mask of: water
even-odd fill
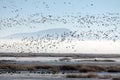
[[[53,61],[61,59],[59,58],[64,58],[62,57],[0,57],[0,60],[8,60],[21,61],[44,61],[42,62],[47,61]]]
[[[29,73],[17,74],[13,73],[15,74],[1,74],[0,76],[0,80],[22,80],[20,79],[25,80],[112,80],[110,79],[104,79],[90,78],[66,78],[64,77],[68,74],[35,74],[31,73],[27,74]],[[104,73],[98,73],[100,75],[104,75]],[[111,73],[105,73],[107,75],[113,74]],[[114,75],[119,76],[120,74],[119,72],[118,74],[116,74]],[[87,74],[85,73],[84,73],[82,74]]]
[[[48,61],[59,61],[59,59],[65,58],[63,57],[0,57],[0,60],[8,60],[21,61],[39,61],[43,62]],[[71,59],[70,61],[72,62],[81,61],[83,62],[85,60],[89,61],[87,60],[93,60],[94,62],[95,59],[100,60],[112,60],[116,62],[120,62],[120,58],[86,58],[72,59],[71,57],[67,57]]]

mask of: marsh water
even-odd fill
[[[0,57],[0,60],[8,60],[21,61],[41,61],[45,62],[46,61],[53,61],[58,60],[63,58],[67,58],[65,57]],[[70,61],[83,61],[87,60],[85,61],[90,60],[96,60],[94,59],[99,60],[112,60],[116,62],[120,62],[120,58],[78,58],[66,57],[70,59]]]

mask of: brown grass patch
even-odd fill
[[[96,74],[90,73],[92,74],[82,75],[77,75],[71,74],[73,75],[68,75],[65,77],[70,78],[96,78],[100,77]]]

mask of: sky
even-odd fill
[[[66,28],[71,30],[75,29],[79,29],[78,28],[74,28],[74,26],[77,26],[75,22],[74,25],[72,22],[65,24],[59,21],[57,22],[53,22],[53,24],[48,23],[50,22],[42,23],[31,23],[30,19],[31,20],[35,20],[39,18],[40,16],[40,19],[42,14],[42,18],[50,15],[55,19],[59,17],[63,19],[65,18],[68,20],[73,20],[74,23],[74,18],[68,17],[63,17],[67,15],[72,16],[79,16],[92,15],[97,17],[98,15],[103,16],[103,14],[107,15],[108,13],[112,13],[116,16],[120,16],[120,15],[118,15],[120,12],[120,0],[0,0],[0,37],[3,37],[11,34],[27,32],[35,32],[41,30],[49,29],[54,28]],[[103,29],[102,25],[101,28],[99,26],[98,28],[96,24],[94,25],[89,25],[91,26],[95,26],[90,29],[92,29],[96,28],[97,29]],[[113,26],[112,25],[107,28],[104,29],[108,29],[108,28],[112,29],[115,27]],[[87,28],[83,28],[83,30],[87,30]],[[22,23],[19,25],[18,21]],[[8,20],[11,18],[13,20]],[[79,26],[81,25],[80,23]],[[118,24],[117,26],[119,26]],[[37,16],[34,16],[35,15]],[[25,20],[27,21],[24,21]]]
[[[70,29],[68,30],[74,31],[72,32],[77,31],[76,33],[81,35],[80,39],[83,40],[87,40],[85,41],[73,41],[70,43],[62,42],[58,45],[57,43],[56,46],[61,48],[55,49],[55,47],[48,49],[48,45],[45,45],[45,43],[38,47],[41,48],[41,46],[47,46],[43,49],[39,50],[45,52],[47,48],[47,52],[73,52],[80,53],[78,52],[85,53],[120,53],[120,4],[120,0],[0,0],[0,37],[4,37],[10,35],[18,33],[26,33],[35,32],[48,29],[61,28]],[[9,40],[0,40],[0,47],[1,45],[0,51],[6,52],[5,51],[20,50],[24,48],[23,47],[23,46],[27,46],[23,49],[26,49],[25,51],[29,50],[29,49],[31,45],[29,47],[24,44],[24,41],[19,44],[19,41],[14,42],[12,39],[10,43]],[[72,48],[72,47],[75,47],[74,52]],[[35,51],[37,51],[37,46],[36,48],[35,46]],[[15,48],[15,44],[14,43],[18,44]],[[28,43],[29,45],[29,42],[25,42],[26,44]],[[5,46],[6,43],[9,46]],[[9,44],[12,43],[13,41],[13,44]],[[54,40],[53,43],[55,43]],[[34,43],[35,42],[31,43],[34,44]]]
[[[70,53],[68,54],[73,53],[85,53],[83,54],[88,53],[88,54],[90,53],[97,54],[95,53],[104,54],[119,54],[120,52],[120,41],[112,42],[114,41],[90,41],[92,40],[86,41],[73,41],[70,43],[66,43],[66,41],[62,42],[59,44],[54,44],[55,46],[51,48],[49,48],[50,45],[45,44],[47,43],[42,43],[40,47],[39,45],[36,47],[36,44],[35,46],[33,42],[31,46],[29,43],[30,43],[29,41],[25,42],[25,43],[18,40],[0,40],[0,46],[3,45],[7,44],[8,46],[9,47],[3,46],[5,47],[0,48],[0,52],[24,52],[22,51],[29,53],[29,52],[34,53]],[[57,42],[53,40],[54,41],[49,41],[48,44],[54,45],[50,43],[53,42]],[[47,46],[43,48],[41,48],[41,47],[42,46]],[[25,46],[27,44],[30,46]],[[38,46],[40,48],[38,49],[37,49]],[[68,47],[70,48],[65,48]],[[71,48],[73,47],[74,49]]]

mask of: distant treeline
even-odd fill
[[[82,58],[120,58],[120,54],[94,54],[90,53],[92,54],[80,53],[0,53],[0,57],[74,57],[79,58],[77,57]]]

